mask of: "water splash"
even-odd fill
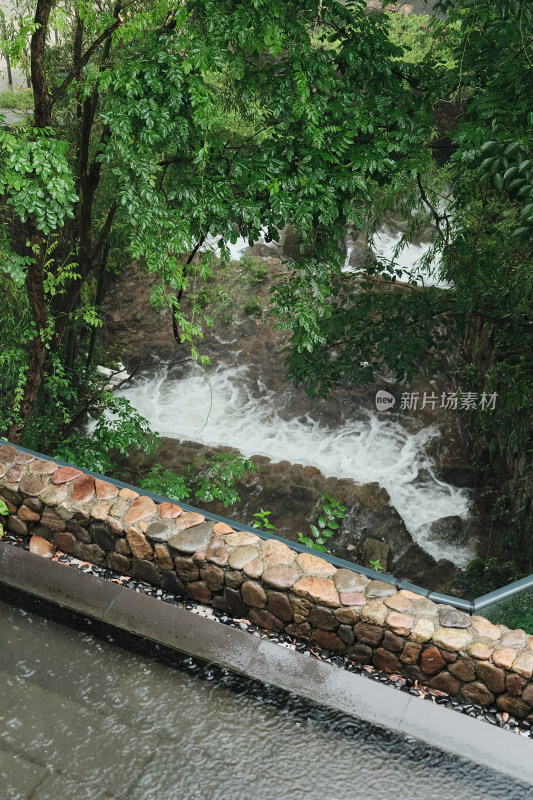
[[[290,390],[280,393],[269,390],[258,382],[252,387],[247,380],[247,367],[224,365],[206,375],[196,366],[183,376],[173,377],[167,368],[161,368],[151,375],[138,378],[134,383],[120,391],[161,436],[183,440],[191,440],[214,446],[235,447],[248,457],[255,454],[267,456],[274,461],[280,460],[317,466],[326,477],[351,478],[359,483],[378,482],[386,488],[394,505],[413,537],[435,558],[449,558],[462,567],[475,555],[470,548],[427,540],[431,523],[443,517],[454,515],[468,518],[469,492],[440,482],[434,474],[433,464],[427,453],[427,445],[439,433],[435,427],[426,427],[415,433],[409,433],[396,419],[359,408],[357,416],[343,417],[335,428],[320,424],[311,415],[297,416],[289,410]]]

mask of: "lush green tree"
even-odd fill
[[[343,5],[322,0],[188,1],[176,6],[168,0],[140,0],[108,2],[36,0],[17,34],[1,46],[16,63],[29,36],[34,105],[33,120],[0,133],[1,261],[5,287],[2,304],[18,323],[8,334],[1,375],[0,426],[15,443],[25,436],[50,448],[67,439],[86,411],[101,412],[110,398],[91,370],[95,326],[100,324],[93,291],[110,265],[132,257],[160,277],[153,300],[172,309],[176,337],[182,342],[202,334],[199,318],[186,319],[179,302],[190,278],[180,253],[193,252],[209,233],[218,235],[223,248],[240,234],[256,241],[265,225],[271,239],[289,221],[313,251],[316,274],[339,274],[336,243],[345,222],[361,223],[370,196],[368,180],[402,183],[403,176],[416,174],[425,158],[420,146],[429,133],[427,111],[401,74],[400,49],[388,39],[383,17],[365,15],[362,1]],[[129,441],[143,432],[139,422]],[[199,271],[208,274],[209,262],[203,261]]]
[[[510,564],[504,579],[533,570],[533,506],[531,501],[533,436],[533,320],[533,6],[524,0],[482,0],[460,4],[447,0],[439,5],[444,17],[410,26],[409,20],[396,21],[391,28],[392,37],[410,44],[401,68],[414,92],[432,106],[447,99],[460,112],[453,138],[454,154],[444,170],[424,169],[422,163],[402,188],[377,186],[373,190],[373,213],[379,221],[379,211],[395,210],[410,220],[405,241],[430,219],[435,227],[435,239],[423,266],[449,283],[449,289],[422,288],[422,275],[415,276],[412,283],[392,292],[390,284],[396,281],[394,264],[377,264],[358,277],[321,272],[309,261],[289,275],[276,291],[274,301],[283,326],[292,334],[286,365],[294,379],[325,395],[334,384],[374,380],[376,372],[386,367],[399,379],[411,380],[420,369],[431,373],[451,348],[455,354],[455,369],[461,370],[463,390],[498,395],[496,410],[478,407],[470,412],[478,452],[488,448],[491,464],[505,487],[494,513],[496,519],[507,524],[507,532],[488,555]],[[421,39],[418,33],[423,25],[428,37]],[[311,292],[319,299],[309,303]]]
[[[218,236],[223,249],[240,234],[255,242],[264,227],[272,240],[286,223],[294,225],[306,254],[275,287],[273,307],[289,336],[288,375],[325,394],[333,384],[371,380],[385,365],[401,380],[439,364],[446,349],[465,343],[473,389],[499,392],[505,436],[525,452],[530,431],[531,339],[532,120],[529,96],[532,83],[532,9],[526,0],[479,0],[473,5],[442,2],[443,18],[411,24],[385,15],[367,15],[362,1],[343,4],[329,0],[186,0],[177,6],[169,0],[36,0],[16,30],[2,40],[0,49],[17,64],[28,41],[35,111],[27,124],[0,131],[0,268],[3,274],[0,427],[10,438],[52,451],[61,443],[72,458],[87,459],[92,447],[97,464],[105,465],[110,444],[124,448],[143,439],[147,426],[108,392],[93,368],[98,309],[107,275],[133,258],[160,279],[153,292],[154,303],[168,308],[177,341],[194,345],[208,319],[185,315],[180,299],[198,275],[208,276],[215,265],[204,257],[193,274],[190,260],[209,234]],[[346,224],[360,225],[390,208],[400,210],[410,221],[407,236],[432,219],[436,234],[430,259],[453,288],[422,288],[420,279],[397,290],[395,264],[376,264],[359,275],[342,273],[338,244]],[[431,158],[432,108],[445,98],[462,110],[452,159],[446,170],[436,170]],[[73,432],[89,411],[98,418],[98,435],[88,444]],[[484,336],[491,344],[483,357],[472,354],[472,341]],[[112,425],[103,411],[112,403],[118,416]],[[495,418],[479,415],[478,427],[491,428]]]

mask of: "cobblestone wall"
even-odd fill
[[[298,554],[279,540],[264,540],[252,533],[235,531],[225,523],[209,521],[202,514],[185,511],[170,502],[157,503],[139,493],[98,479],[73,467],[40,460],[6,445],[0,447],[0,495],[10,508],[7,526],[15,534],[32,537],[32,550],[45,555],[53,547],[126,575],[130,575],[222,610],[237,618],[245,617],[262,628],[279,630],[389,673],[397,673],[479,705],[493,704],[517,717],[533,719],[533,636],[432,602],[425,597],[378,580],[372,580],[349,569],[339,569],[310,552]]]

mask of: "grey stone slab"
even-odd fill
[[[259,644],[259,639],[247,635],[243,640],[242,632],[161,602],[130,590],[124,590],[105,615],[104,621],[108,623],[205,660],[211,661],[239,672],[245,672]]]
[[[417,739],[497,771],[511,776],[515,779],[533,784],[533,764],[531,740],[477,720],[443,707],[424,702],[412,696],[408,696],[409,701],[401,720],[396,729]]]
[[[0,581],[6,584],[56,603],[63,604],[69,608],[92,617],[100,618],[122,590],[117,584],[88,575],[77,570],[7,544],[0,544]]]
[[[32,796],[30,800],[95,800],[95,795],[94,786],[91,781],[79,780],[68,775],[55,773],[49,773],[42,783],[38,787]],[[99,796],[104,800],[114,800],[118,797],[105,792]]]
[[[47,775],[46,768],[23,757],[0,748],[0,795],[3,800],[26,800]],[[50,795],[46,800],[50,800]]]
[[[390,687],[380,685],[318,660],[306,657],[299,653],[279,646],[262,639],[256,655],[248,667],[247,674],[251,676],[345,713],[356,716],[368,722],[394,728],[398,725],[404,714],[409,700],[409,696]]]
[[[0,673],[0,686],[5,687],[22,680],[20,676],[29,675],[32,683],[50,691],[60,692],[65,697],[94,709],[105,709],[116,684],[114,675],[109,673],[106,664],[99,659],[90,657],[91,647],[98,648],[98,641],[86,635],[87,645],[83,650],[72,646],[79,634],[52,621],[43,619],[41,625],[34,625],[28,616],[17,619],[15,631],[11,627],[10,606],[0,602],[0,629],[3,633],[3,645],[0,649]],[[116,655],[117,669],[125,671],[129,668],[131,660],[128,652],[118,649]],[[4,705],[14,693],[0,691],[0,715]],[[60,629],[61,636],[57,635],[55,629]]]
[[[93,797],[108,792],[119,797],[127,797],[127,783],[140,774],[157,746],[158,739],[144,729],[141,736],[136,728],[117,722],[110,717],[91,711],[79,704],[27,682],[18,702],[11,706],[0,730],[0,747],[62,774],[67,773],[74,781],[92,783]],[[124,773],[119,765],[127,765],[128,779],[125,785]]]

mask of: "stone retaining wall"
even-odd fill
[[[250,532],[236,532],[226,524],[209,521],[200,513],[188,512],[169,502],[158,503],[127,488],[121,489],[70,466],[60,467],[52,461],[41,461],[6,445],[0,447],[0,495],[9,507],[8,529],[17,535],[32,535],[31,549],[44,555],[56,548],[125,575],[132,574],[145,581],[212,606],[238,618],[245,617],[262,628],[278,630],[387,672],[400,674],[454,696],[460,694],[467,700],[484,706],[495,702],[501,710],[533,720],[533,636],[435,603],[422,596],[364,576],[347,569],[339,569],[311,552],[298,554],[283,543],[273,539],[264,540]]]

